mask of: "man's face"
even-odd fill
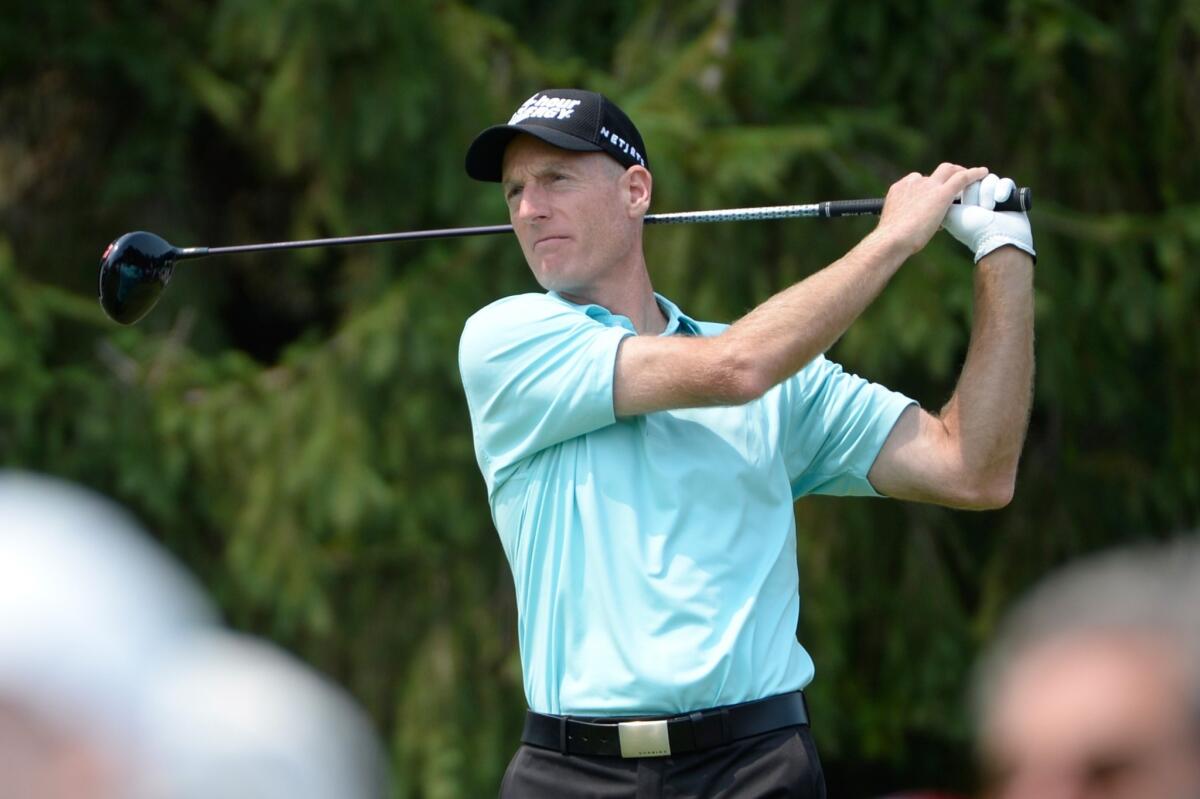
[[[986,795],[992,799],[1184,799],[1200,796],[1200,743],[1193,701],[1197,687],[1188,685],[1176,655],[1163,643],[1146,638],[1095,636],[1046,643],[1019,657],[999,687],[982,729],[981,750],[991,789]]]
[[[604,153],[579,153],[556,148],[530,136],[519,135],[509,144],[504,157],[502,184],[512,223],[526,259],[540,285],[549,290],[587,297],[607,277],[607,273],[637,245],[636,232],[641,220],[629,216],[623,168]]]

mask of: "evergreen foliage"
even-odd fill
[[[538,87],[580,85],[610,94],[639,122],[653,165],[658,212],[883,195],[890,181],[945,160],[986,165],[1036,189],[1038,372],[1032,424],[1013,505],[985,515],[883,501],[807,499],[796,505],[804,602],[799,633],[818,663],[811,700],[833,795],[852,796],[926,784],[959,789],[971,783],[964,693],[974,655],[1012,599],[1053,565],[1100,546],[1194,529],[1200,521],[1200,257],[1200,7],[1195,2],[1074,0],[752,3],[723,0],[606,3],[422,0],[415,2],[44,2],[8,8],[0,34],[0,464],[50,472],[93,486],[129,507],[205,580],[234,626],[272,637],[345,684],[368,707],[389,745],[399,797],[492,796],[518,736],[523,708],[511,580],[489,516],[456,367],[457,334],[469,313],[501,295],[537,289],[512,241],[476,239],[226,258],[181,265],[160,307],[133,329],[108,323],[94,299],[97,255],[126,229],[151,229],[181,247],[503,222],[500,191],[465,179],[465,145]],[[646,233],[654,284],[695,317],[727,321],[839,256],[871,228],[869,219],[659,228]],[[937,408],[949,395],[965,350],[971,309],[971,260],[959,244],[939,234],[832,350],[831,358]]]

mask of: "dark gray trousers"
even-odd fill
[[[824,777],[809,726],[799,726],[762,734],[717,747],[680,756],[632,759],[561,754],[555,751],[522,744],[509,764],[500,789],[500,799],[714,799],[825,799]]]

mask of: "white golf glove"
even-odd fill
[[[951,205],[942,222],[942,226],[955,238],[973,252],[976,263],[987,254],[1004,245],[1013,245],[1036,258],[1029,219],[1025,212],[992,210],[997,203],[1005,201],[1017,188],[1010,178],[1002,178],[989,173],[983,180],[972,184],[964,190],[961,203]]]

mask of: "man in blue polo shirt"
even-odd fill
[[[460,343],[460,368],[493,517],[513,573],[519,616],[519,639],[529,711],[520,747],[500,788],[505,797],[824,796],[824,785],[802,692],[813,676],[813,661],[795,637],[799,606],[793,500],[809,493],[886,496],[964,507],[999,507],[1010,498],[1029,409],[1032,375],[1032,238],[1026,214],[990,210],[1015,187],[984,169],[942,164],[929,176],[912,173],[891,186],[878,227],[840,260],[775,296],[730,326],[694,320],[652,289],[640,239],[653,185],[645,145],[630,119],[602,95],[577,90],[546,90],[528,99],[508,122],[480,133],[466,156],[469,176],[502,184],[519,244],[544,293],[502,298],[469,318]],[[910,256],[944,226],[976,255],[976,322],[957,391],[939,414],[930,414],[900,394],[847,373],[822,356]]]

